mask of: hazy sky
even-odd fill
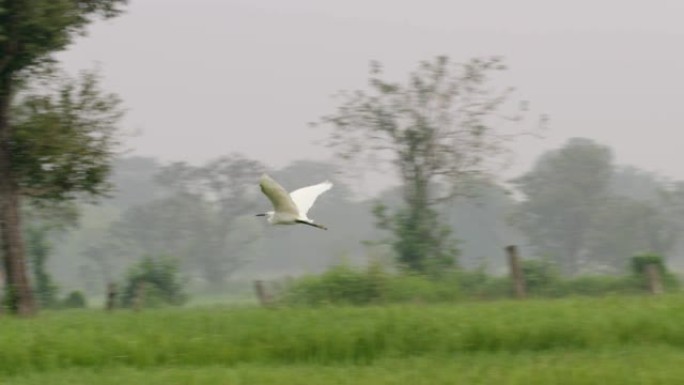
[[[277,168],[297,158],[327,159],[327,150],[311,142],[317,134],[306,124],[335,108],[331,96],[336,90],[364,87],[370,60],[379,60],[398,81],[419,62],[443,53],[461,61],[477,55],[503,55],[510,68],[499,85],[517,87],[519,97],[529,100],[534,111],[550,115],[550,130],[545,141],[525,140],[514,145],[519,155],[516,170],[525,170],[536,155],[576,135],[593,138],[614,148],[618,162],[632,164],[684,180],[684,22],[684,1],[577,0],[573,1],[521,0],[436,1],[360,0],[331,1],[299,0],[131,0],[126,15],[92,26],[90,36],[81,39],[61,57],[70,71],[101,65],[106,88],[119,94],[129,109],[125,128],[142,131],[127,143],[134,153],[170,160],[204,161],[237,150]]]

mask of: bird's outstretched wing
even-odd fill
[[[266,195],[271,202],[276,212],[283,213],[288,213],[297,216],[299,213],[297,206],[293,200],[284,188],[269,176],[267,174],[263,174],[260,180],[261,191]]]
[[[299,210],[300,215],[306,217],[308,212],[313,205],[318,196],[331,188],[333,184],[329,181],[325,181],[325,182],[315,185],[304,187],[291,192],[290,196]]]

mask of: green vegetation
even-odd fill
[[[390,166],[400,178],[401,204],[397,207],[389,207],[380,202],[374,211],[379,228],[389,232],[398,263],[404,268],[412,271],[433,273],[455,264],[457,253],[450,229],[439,214],[438,206],[466,192],[464,187],[472,187],[473,182],[482,182],[503,154],[508,153],[510,138],[516,134],[501,128],[502,115],[511,114],[508,110],[512,88],[498,88],[493,79],[506,68],[500,58],[474,58],[463,63],[456,63],[446,56],[438,56],[431,60],[421,61],[404,82],[388,80],[381,64],[374,61],[370,70],[367,89],[339,92],[340,103],[334,112],[321,118],[319,124],[331,129],[327,143],[349,169],[377,168],[380,162]]]
[[[684,296],[666,295],[661,297],[619,297],[546,300],[479,302],[456,305],[422,305],[267,309],[255,308],[199,308],[191,310],[172,308],[136,312],[122,311],[110,313],[81,310],[50,312],[29,320],[0,318],[0,383],[199,383],[346,383],[353,378],[355,383],[483,383],[512,384],[575,383],[632,384],[645,379],[660,379],[660,383],[676,383],[684,371],[677,363],[684,347]]]
[[[332,385],[337,384],[384,385],[443,385],[463,384],[468,385],[550,385],[590,384],[606,385],[679,384],[684,373],[681,363],[681,350],[667,347],[629,347],[618,351],[558,352],[512,354],[506,353],[484,353],[455,357],[423,357],[404,359],[383,359],[371,366],[346,364],[318,365],[303,364],[283,365],[240,364],[228,367],[223,365],[174,367],[158,367],[151,369],[140,369],[128,367],[115,367],[102,370],[70,369],[58,372],[37,372],[14,377],[2,384],[33,385],[129,384],[165,385],[206,384],[264,384]]]
[[[478,299],[504,299],[512,296],[512,284],[510,278],[490,276],[482,270],[468,271],[455,269],[442,271],[438,277],[408,272],[395,273],[378,264],[371,264],[366,267],[356,267],[345,264],[340,264],[319,275],[308,275],[292,281],[285,287],[279,298],[282,304],[315,306],[331,304],[354,305],[404,303],[409,302],[434,303],[442,303]],[[552,262],[541,260],[525,260],[522,264],[528,295],[533,297],[602,296],[614,294],[638,294],[647,292],[648,286],[642,270],[635,267],[631,273],[622,276],[608,275],[591,275],[568,278],[562,277],[556,270]],[[676,277],[661,263],[660,268],[664,276],[664,285],[666,290],[673,291],[679,287]],[[655,258],[660,261],[659,256],[648,255],[645,264]],[[640,256],[634,259],[641,261]]]
[[[178,273],[178,264],[176,260],[167,256],[161,256],[157,257],[145,256],[140,262],[130,268],[125,281],[124,288],[121,299],[121,305],[125,307],[133,307],[136,299],[142,301],[141,305],[145,307],[156,307],[164,305],[182,305],[187,300],[187,296],[183,290],[183,286]]]
[[[75,79],[59,74],[54,54],[64,50],[79,36],[85,33],[89,24],[99,17],[110,18],[120,13],[125,0],[69,1],[37,0],[0,1],[0,125],[0,221],[3,225],[0,234],[3,266],[6,277],[6,302],[10,312],[23,315],[34,314],[37,308],[28,277],[24,241],[22,237],[22,199],[40,200],[42,204],[48,205],[80,198],[101,196],[109,189],[108,177],[117,142],[117,123],[122,114],[119,97],[101,91],[97,74],[85,72]]]

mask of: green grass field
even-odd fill
[[[84,311],[45,312],[34,319],[20,320],[6,317],[0,319],[0,384],[531,384],[681,384],[684,378],[684,295],[669,295],[661,297],[625,297],[487,302],[446,305],[405,305],[401,306],[261,309],[250,307],[207,307],[116,312]]]

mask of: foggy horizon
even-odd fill
[[[675,19],[684,9],[684,4],[671,1],[656,2],[661,6],[585,1],[553,6],[541,1],[507,2],[503,1],[446,3],[437,1],[396,4],[385,1],[366,3],[356,1],[325,5],[311,1],[278,2],[212,1],[131,1],[124,15],[111,21],[99,21],[90,28],[90,34],[58,56],[70,73],[100,65],[104,88],[121,96],[128,111],[122,128],[141,133],[124,141],[132,155],[150,156],[165,161],[186,161],[196,164],[236,151],[278,169],[297,159],[330,160],[328,149],[313,142],[326,136],[306,125],[337,107],[331,96],[339,90],[365,89],[370,60],[381,61],[389,78],[400,81],[421,61],[445,54],[460,63],[473,57],[502,56],[509,69],[492,83],[498,87],[516,87],[515,99],[530,101],[530,115],[547,114],[550,120],[543,140],[524,138],[511,144],[517,162],[505,175],[516,176],[529,169],[536,157],[574,137],[586,137],[612,147],[617,163],[631,165],[675,179],[684,179],[684,171],[677,164],[684,160],[678,140],[684,119],[676,104],[684,95],[684,78],[678,76],[684,55],[673,48],[684,33],[684,27]]]

